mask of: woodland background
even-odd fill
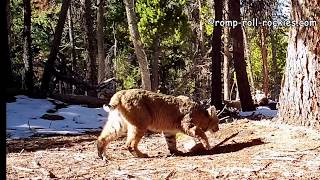
[[[258,22],[267,21],[307,20],[319,23],[319,13],[318,2],[313,0],[300,2],[294,0],[290,2],[271,0],[266,1],[254,0],[233,1],[211,0],[200,0],[196,1],[174,0],[161,1],[155,0],[93,1],[89,0],[71,1],[8,0],[6,15],[10,58],[7,70],[8,84],[7,92],[12,95],[25,94],[35,97],[52,97],[83,102],[95,102],[99,105],[119,89],[141,88],[172,95],[186,95],[201,103],[214,105],[221,110],[225,104],[232,104],[232,100],[237,100],[243,111],[255,110],[256,104],[267,105],[272,100],[276,102],[280,101],[280,117],[311,126],[319,126],[319,31],[316,26],[264,26],[260,25],[253,27],[239,25],[234,28],[211,24],[212,20],[227,20],[236,21],[257,19]],[[265,99],[263,104],[256,96],[256,92],[262,92]]]
[[[6,179],[47,179],[51,178],[68,179],[95,179],[99,178],[132,179],[298,179],[318,179],[320,175],[320,30],[320,0],[314,0],[185,0],[96,0],[4,0],[0,23],[5,32],[0,34],[4,40],[3,58],[6,65],[6,141]],[[95,142],[108,115],[101,107],[117,90],[141,88],[172,95],[185,95],[206,106],[210,104],[223,111],[219,118],[230,117],[220,121],[219,131],[208,137],[212,148],[206,152],[189,137],[179,134],[177,138],[178,148],[186,153],[182,156],[169,156],[165,140],[160,134],[146,135],[139,145],[141,150],[149,154],[152,158],[133,158],[126,149],[123,139],[110,143],[106,150],[111,160],[107,162],[98,159]],[[311,26],[238,26],[231,28],[210,24],[213,20],[253,20],[284,21],[288,20],[317,22]]]

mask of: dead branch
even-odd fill
[[[220,146],[221,145],[230,139],[238,135],[240,133],[238,132],[234,134],[225,139],[216,145],[216,146]]]
[[[96,87],[91,85],[87,82],[74,77],[75,76],[64,75],[59,72],[58,71],[53,69],[52,72],[52,73],[57,79],[74,85],[78,85],[83,86],[87,89],[95,89]]]
[[[30,172],[34,172],[34,169],[27,168],[15,166],[12,166],[12,168],[17,170]]]
[[[104,105],[102,104],[107,104],[109,101],[109,99],[102,99],[90,96],[76,95],[68,95],[56,94],[52,94],[50,97],[54,99],[56,99],[69,104],[84,104],[89,106],[90,107],[101,107]]]
[[[175,175],[176,173],[175,169],[174,171],[173,169],[165,178],[165,180],[169,180],[170,178],[171,177]]]

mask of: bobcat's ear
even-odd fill
[[[209,115],[210,116],[212,116],[210,117],[216,116],[216,110],[215,106],[210,106],[207,110],[207,111]]]
[[[113,108],[108,105],[104,104],[103,107],[103,108],[106,112],[110,112],[110,110],[113,110],[111,109]]]

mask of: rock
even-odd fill
[[[62,120],[66,119],[62,116],[53,114],[45,114],[40,117],[40,118],[48,120]]]

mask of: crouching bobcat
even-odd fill
[[[122,90],[113,95],[109,104],[110,110],[108,119],[97,141],[98,156],[102,159],[105,155],[105,147],[112,141],[116,139],[123,134],[127,132],[127,138],[126,145],[131,154],[136,157],[148,157],[147,154],[143,154],[138,148],[138,144],[141,139],[148,130],[154,132],[163,132],[167,142],[168,148],[171,154],[177,154],[182,153],[176,149],[176,133],[181,132],[195,138],[201,142],[206,149],[209,149],[210,147],[205,131],[215,132],[219,130],[218,126],[219,120],[216,114],[216,110],[213,105],[206,110],[186,96],[180,96],[176,97],[139,89],[133,89],[129,90]],[[109,110],[107,106],[104,106],[105,111]]]

